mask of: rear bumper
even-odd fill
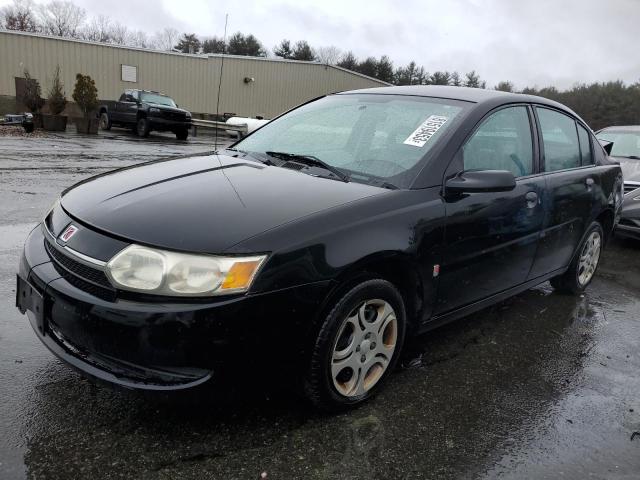
[[[328,281],[260,295],[241,296],[214,301],[187,303],[162,303],[118,298],[114,301],[104,300],[78,288],[61,275],[44,248],[44,237],[39,227],[28,236],[20,266],[16,306],[27,313],[36,334],[49,350],[71,366],[92,377],[128,388],[152,390],[175,390],[193,387],[207,382],[218,371],[231,363],[262,364],[273,362],[295,368],[302,364],[300,360],[306,353],[306,339],[318,309],[330,286]],[[21,290],[33,288],[36,301],[21,300]],[[41,298],[40,309],[35,308]]]

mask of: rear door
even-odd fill
[[[558,110],[536,105],[535,109],[540,135],[540,148],[542,153],[544,174],[547,184],[547,197],[545,203],[549,206],[541,237],[539,249],[529,277],[532,279],[552,272],[568,265],[590,221],[595,203],[594,199],[597,189],[591,137],[583,125],[571,116]]]
[[[516,105],[502,108],[489,114],[471,135],[448,169],[447,177],[465,170],[510,170],[516,177],[516,187],[513,191],[494,193],[486,192],[472,193],[444,199],[446,211],[445,247],[440,273],[436,314],[446,312],[486,298],[525,282],[533,262],[544,217],[544,176],[538,174],[538,151],[531,108],[525,105]]]

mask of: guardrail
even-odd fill
[[[224,122],[208,120],[198,119],[193,118],[191,121],[193,132],[192,136],[197,136],[197,132],[198,128],[207,128],[238,132],[238,136],[241,138],[248,134],[248,124],[238,124],[232,125]]]

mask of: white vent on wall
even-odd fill
[[[121,77],[122,81],[129,82],[137,82],[137,67],[135,66],[126,65],[122,64],[121,67]]]

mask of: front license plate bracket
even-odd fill
[[[45,318],[44,298],[30,283],[24,280],[19,275],[17,276],[16,299],[16,306],[22,314],[30,311],[35,315],[37,328],[43,336],[45,332],[44,318]]]

